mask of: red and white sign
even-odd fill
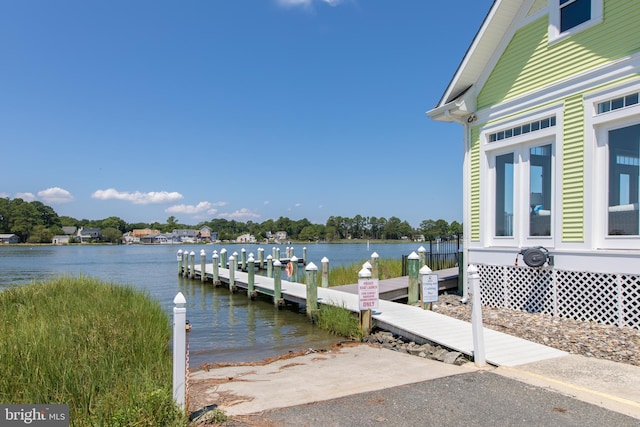
[[[379,302],[379,286],[378,279],[373,279],[367,278],[363,279],[361,278],[358,282],[359,311],[377,309]]]

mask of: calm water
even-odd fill
[[[173,300],[177,292],[182,292],[187,299],[187,317],[193,327],[189,337],[191,368],[196,368],[204,363],[239,361],[256,361],[305,348],[325,348],[340,340],[312,325],[301,310],[288,309],[278,310],[267,300],[250,300],[242,293],[232,294],[222,287],[214,288],[208,283],[184,279],[177,274],[176,252],[180,249],[194,251],[198,265],[200,249],[205,249],[210,264],[213,251],[226,248],[229,253],[240,252],[243,248],[257,256],[257,249],[262,246],[266,256],[271,254],[272,246],[244,245],[123,245],[119,246],[9,246],[0,246],[0,289],[47,279],[63,274],[93,276],[113,283],[126,284],[145,291],[154,298],[172,315]],[[374,251],[383,259],[397,259],[419,249],[419,244],[371,244],[368,249],[366,244],[312,244],[307,246],[307,258],[320,268],[322,258],[327,256],[331,267],[366,261]],[[295,256],[302,257],[302,246],[294,246]],[[286,246],[278,246],[283,257]]]

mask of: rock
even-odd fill
[[[451,351],[444,355],[444,357],[443,361],[446,363],[451,364],[455,364],[457,359],[463,354],[459,353],[461,352]]]

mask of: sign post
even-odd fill
[[[432,303],[438,301],[438,274],[433,274],[431,269],[425,265],[420,269],[421,285],[421,303],[423,309],[432,310]]]
[[[358,288],[359,306],[361,327],[366,335],[370,334],[372,327],[372,310],[378,308],[379,304],[379,284],[378,279],[372,279],[370,270],[363,266],[362,270],[358,274]]]

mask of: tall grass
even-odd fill
[[[119,426],[169,426],[186,424],[183,415],[174,405],[172,397],[172,360],[168,345],[171,335],[170,319],[157,302],[133,288],[105,283],[92,278],[64,276],[50,281],[13,288],[0,292],[0,402],[34,404],[69,404],[71,425],[78,426],[100,425]]]
[[[329,286],[337,286],[358,283],[358,274],[362,269],[363,262],[361,263],[355,263],[348,266],[340,266],[329,269]],[[402,260],[389,260],[379,259],[378,264],[379,279],[381,280],[398,277],[402,275]]]
[[[350,339],[361,341],[364,336],[364,331],[360,326],[358,314],[352,312],[346,308],[334,305],[322,304],[319,309],[315,314],[314,320],[319,327],[332,333]]]

